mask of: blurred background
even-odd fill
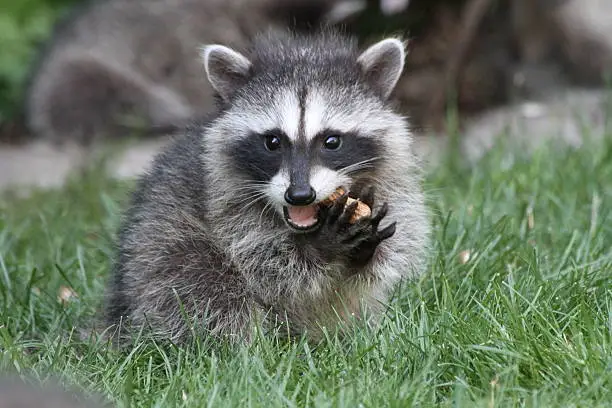
[[[28,78],[31,65],[35,59],[40,48],[49,37],[57,19],[66,14],[75,4],[84,2],[82,0],[0,0],[0,60],[0,141],[5,142],[16,142],[25,138],[26,130],[23,125],[23,112],[22,105],[25,92],[25,86]]]
[[[213,109],[213,97],[197,57],[197,46],[209,42],[221,42],[237,48],[244,47],[256,32],[272,27],[309,31],[321,25],[335,25],[357,36],[364,46],[386,35],[400,34],[409,40],[407,66],[394,95],[400,110],[409,117],[416,138],[415,151],[432,162],[443,148],[450,148],[459,156],[475,161],[499,136],[528,143],[553,137],[578,147],[582,141],[581,126],[586,119],[595,135],[602,134],[607,121],[607,95],[608,73],[612,65],[612,2],[603,0],[169,0],[0,0],[0,188],[31,185],[51,186],[60,184],[68,173],[87,164],[101,147],[135,140],[134,144],[122,149],[111,168],[120,177],[130,177],[141,171],[173,130]],[[450,144],[449,135],[458,135],[459,144]]]

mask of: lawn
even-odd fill
[[[529,157],[506,159],[501,146],[472,169],[455,164],[431,170],[426,181],[434,231],[430,268],[421,279],[399,288],[385,321],[378,330],[358,330],[343,340],[332,336],[320,345],[259,339],[251,347],[233,347],[202,339],[181,348],[139,339],[125,351],[109,349],[105,343],[79,336],[79,330],[94,315],[104,288],[115,231],[131,183],[112,181],[96,170],[75,177],[62,191],[39,192],[27,199],[0,198],[0,368],[43,379],[51,375],[90,391],[101,392],[123,407],[285,406],[382,407],[432,406],[449,407],[610,407],[612,396],[612,142],[589,145],[578,151],[545,149]]]

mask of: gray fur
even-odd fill
[[[192,118],[208,112],[214,108],[213,91],[203,72],[198,53],[199,44],[220,42],[235,47],[244,46],[261,27],[286,27],[296,18],[307,20],[298,24],[324,22],[324,16],[339,0],[306,1],[299,0],[103,0],[89,2],[57,28],[32,75],[27,93],[26,109],[28,126],[36,136],[57,142],[74,141],[86,143],[104,138],[124,136],[132,130],[164,129],[182,125]]]
[[[421,274],[426,263],[429,223],[421,187],[418,163],[411,152],[412,139],[406,120],[391,108],[388,101],[368,82],[370,71],[357,61],[361,55],[355,42],[328,31],[312,38],[278,33],[257,36],[254,46],[239,52],[253,64],[246,83],[235,90],[234,95],[210,121],[193,126],[156,159],[150,172],[140,180],[120,233],[117,259],[109,287],[107,306],[107,323],[117,325],[124,322],[150,328],[154,333],[179,342],[193,333],[183,318],[182,309],[190,318],[207,319],[205,326],[213,335],[226,336],[237,341],[250,341],[254,325],[261,324],[271,330],[273,321],[286,324],[294,335],[305,332],[313,339],[321,338],[321,326],[333,330],[352,313],[361,317],[362,306],[375,323],[394,285],[404,278],[413,278]],[[328,125],[366,135],[380,145],[383,153],[377,160],[345,170],[313,169],[312,182],[320,201],[340,183],[358,191],[361,182],[377,183],[374,213],[386,202],[390,211],[381,224],[397,223],[395,234],[379,244],[371,260],[359,267],[350,266],[344,253],[318,245],[316,235],[293,233],[283,221],[281,198],[289,183],[282,170],[269,182],[253,186],[231,167],[232,153],[227,150],[229,142],[246,140],[255,133],[276,126],[292,131],[298,122],[304,125],[306,135]],[[299,95],[306,95],[299,106],[306,106],[305,118],[300,119],[291,111]]]

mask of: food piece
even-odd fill
[[[366,204],[359,200],[348,197],[346,204],[347,206],[353,202],[357,201],[357,206],[349,222],[353,224],[362,217],[366,217],[371,215],[371,211],[370,207]],[[329,206],[343,195],[345,191],[341,186],[325,200],[321,202],[322,205]]]

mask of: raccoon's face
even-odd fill
[[[320,221],[321,202],[328,198],[339,186],[348,190],[358,176],[374,175],[377,161],[383,154],[383,146],[373,138],[361,135],[347,128],[339,127],[323,127],[313,133],[311,137],[292,137],[296,134],[278,126],[274,126],[262,132],[254,132],[246,138],[235,142],[228,146],[229,157],[237,174],[256,184],[268,203],[283,217],[289,227],[297,232],[307,232],[316,229]]]
[[[271,68],[258,75],[253,73],[252,63],[242,55],[222,46],[205,47],[204,56],[209,80],[229,105],[217,124],[229,139],[220,150],[224,161],[229,163],[227,177],[240,178],[245,186],[250,186],[254,199],[264,203],[257,211],[263,214],[267,208],[273,208],[291,230],[297,233],[308,233],[320,227],[323,202],[340,186],[349,191],[354,182],[363,176],[376,180],[376,170],[392,147],[390,141],[400,133],[406,137],[403,119],[387,108],[385,103],[403,68],[404,54],[403,43],[394,39],[388,39],[375,44],[353,60],[344,61],[341,67],[328,66],[304,67],[304,61],[288,72],[286,62],[282,70]]]

